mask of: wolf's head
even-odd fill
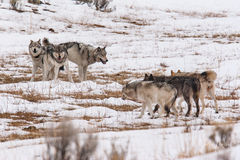
[[[106,46],[102,47],[104,48],[97,47],[95,50],[95,53],[94,54],[96,58],[97,63],[98,62],[102,62],[103,64],[107,64],[105,63],[109,61],[108,60],[106,56],[107,54],[106,49],[105,51]]]
[[[40,39],[37,41],[36,42],[31,40],[29,46],[29,50],[30,54],[34,57],[36,57],[40,55],[42,51],[41,40]]]
[[[127,84],[123,86],[122,91],[122,98],[123,100],[128,99],[132,100],[137,101],[137,87],[140,86],[141,86],[142,80],[136,80],[138,81],[134,81]]]
[[[61,45],[53,45],[52,51],[51,53],[55,60],[59,63],[61,63],[65,62],[65,61],[67,57],[67,52],[65,46]]]
[[[145,74],[144,81],[154,81],[154,78],[152,74],[151,73],[148,77],[148,74]]]

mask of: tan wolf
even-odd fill
[[[161,108],[161,110],[162,111],[158,110],[159,116],[163,113],[164,109],[167,111],[167,116],[169,116],[170,109],[173,105],[174,104],[177,97],[177,90],[173,86],[166,83],[157,82],[149,81],[145,81],[139,80],[141,81],[136,81],[126,84],[122,89],[122,99],[126,99],[127,98],[142,103],[142,108],[140,116],[137,118],[141,118],[143,115],[146,107],[147,107],[152,119],[154,117],[152,109],[152,105],[155,104],[159,104]]]

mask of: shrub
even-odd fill
[[[214,130],[212,134],[211,134],[209,138],[210,138],[210,140],[216,144],[221,147],[223,146],[224,148],[228,148],[230,146],[231,142],[232,132],[233,128],[231,127],[221,127],[217,126]]]
[[[53,129],[49,130],[47,140],[47,151],[44,156],[44,159],[47,160],[88,160],[92,156],[96,149],[98,143],[97,139],[98,138],[91,135],[89,135],[82,145],[80,145],[80,141],[77,135],[77,130],[73,128],[72,124],[62,123],[60,126],[55,129]]]
[[[11,8],[12,9],[16,11],[21,11],[21,5],[20,0],[11,0],[9,1]]]
[[[40,0],[28,0],[28,3],[37,4],[37,5],[42,4],[42,1]]]

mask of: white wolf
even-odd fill
[[[37,69],[39,68],[43,69],[43,58],[45,54],[45,52],[44,48],[41,44],[41,40],[40,39],[37,41],[36,42],[31,40],[29,46],[29,53],[31,57],[33,65],[32,70],[32,76],[30,81],[34,81],[34,80],[36,73]],[[44,69],[43,72],[44,74]]]
[[[151,116],[151,118],[153,118],[153,114],[152,107],[153,104],[158,104],[161,106],[161,110],[162,111],[158,110],[159,114],[159,116],[163,113],[164,109],[167,111],[167,116],[169,116],[170,109],[173,105],[174,104],[177,97],[177,92],[176,88],[169,84],[160,82],[146,81],[134,81],[124,86],[122,90],[122,99],[124,99],[128,98],[142,103],[142,108],[140,116],[137,118],[141,118],[143,115],[146,107],[148,107],[149,112]],[[176,111],[175,107],[174,110]]]
[[[72,82],[73,82],[73,80],[70,72],[69,69],[68,57],[67,52],[65,47],[60,45],[52,45],[47,47],[47,52],[43,59],[44,69],[45,72],[44,73],[43,79],[46,80],[47,80],[47,76],[49,73],[50,72],[54,71],[54,80],[56,80],[58,76],[59,70],[62,66],[65,66],[69,81]]]

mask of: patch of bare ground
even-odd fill
[[[75,92],[64,94],[62,95],[67,96],[68,96],[72,98],[79,99],[102,99],[100,100],[113,97],[116,98],[120,98],[121,96],[121,92],[119,91],[111,91],[105,90],[105,92],[104,90],[105,94],[84,94],[81,92]]]
[[[16,127],[29,125],[30,123],[26,121],[21,121],[23,120],[20,121],[16,121],[8,122],[8,126],[11,126]]]
[[[41,94],[40,94],[33,90],[26,93],[20,89],[21,90],[0,90],[0,93],[3,93],[15,95],[19,98],[21,98],[30,102],[37,102],[46,100],[50,100],[50,97],[47,97]]]
[[[1,73],[0,76],[0,84],[6,84],[13,83],[17,83],[25,81],[30,81],[30,77],[15,77],[11,75]]]
[[[234,41],[238,38],[240,38],[240,33],[226,34],[217,33],[212,35],[205,34],[193,35],[189,35],[182,33],[173,33],[165,32],[167,33],[163,33],[165,37],[174,38],[201,38],[218,39],[226,39],[229,41],[225,42],[217,40],[212,41],[216,43],[225,44],[238,43],[240,42]]]
[[[121,131],[136,130],[142,130],[146,129],[155,128],[157,128],[152,125],[152,124],[144,122],[140,122],[142,123],[128,124],[123,124],[123,127],[112,127],[104,125],[98,126],[98,130],[101,131]]]
[[[44,118],[49,116],[41,114],[40,114],[29,112],[17,112],[15,113],[0,113],[0,118],[9,119],[16,120],[17,122],[21,121],[25,121],[26,123],[30,122],[35,123],[41,123],[44,121],[39,118]],[[24,123],[20,123],[18,124],[22,124]],[[17,124],[16,122],[15,125]]]
[[[62,22],[67,23],[68,27],[70,25],[74,25],[72,24],[77,25],[85,26],[89,28],[107,28],[107,26],[100,24],[93,23],[89,23],[81,21],[76,22],[69,20],[71,19],[63,18],[56,18],[58,17],[54,18],[58,21]]]
[[[137,73],[125,71],[121,71],[121,72],[110,74],[99,74],[100,77],[101,75],[104,80],[113,81],[118,83],[122,85],[126,84],[126,80],[130,78],[134,78],[132,77],[139,78],[144,77],[144,73]]]
[[[116,111],[120,111],[125,112],[132,111],[140,107],[140,106],[124,105],[113,105],[105,103],[78,103],[80,104],[76,104],[74,105],[78,105],[82,107],[88,108],[94,106],[100,106],[115,110]]]
[[[125,35],[129,35],[129,33],[128,32],[120,31],[113,31],[110,33],[120,34]]]
[[[121,16],[120,19],[115,19],[111,21],[116,22],[123,22],[128,23],[139,26],[146,26],[151,24],[149,23],[144,19],[141,19],[128,16]]]
[[[31,127],[33,128],[27,128],[24,130],[30,132],[28,133],[23,135],[21,134],[11,134],[7,136],[4,136],[0,137],[0,142],[4,142],[12,140],[18,140],[33,139],[42,137],[46,135],[46,129],[40,128],[37,129],[36,127]]]
[[[222,18],[227,17],[227,14],[223,12],[221,13],[208,12],[202,13],[197,12],[193,11],[188,11],[190,12],[185,11],[181,11],[175,10],[166,9],[165,12],[170,13],[176,13],[184,16],[193,17],[197,17],[205,19],[208,18]]]

